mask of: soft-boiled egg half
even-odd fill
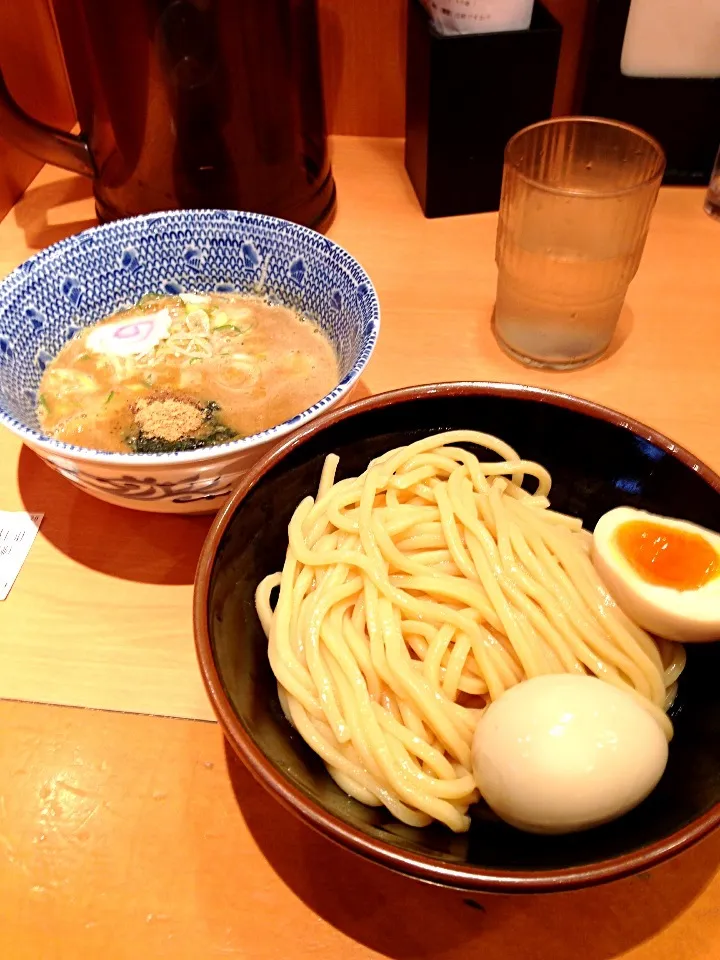
[[[510,688],[484,711],[475,730],[472,747],[473,776],[485,801],[498,816],[517,828],[534,833],[568,833],[598,825],[620,816],[637,805],[651,792],[664,772],[668,755],[667,739],[656,720],[628,693],[594,677],[571,674],[539,676]]]
[[[621,609],[640,626],[664,639],[682,642],[700,642],[720,639],[720,535],[686,521],[664,517],[627,507],[619,507],[601,516],[594,530],[592,557],[595,568]]]

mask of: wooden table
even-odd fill
[[[194,563],[209,522],[206,518],[151,518],[101,504],[71,489],[4,432],[0,436],[0,509],[42,510],[47,515],[41,532],[8,600],[0,605],[0,715],[0,957],[15,960],[268,958],[367,957],[508,960],[609,960],[711,960],[720,950],[720,833],[648,874],[590,891],[542,897],[465,896],[403,879],[352,856],[305,828],[272,802],[228,753],[215,723],[155,716],[211,718],[194,670],[190,612]],[[501,354],[488,329],[494,291],[495,214],[433,221],[423,219],[402,166],[400,141],[339,139],[333,144],[340,212],[330,234],[363,262],[377,286],[383,309],[383,335],[363,383],[366,392],[443,379],[492,379],[546,385],[612,405],[670,435],[717,469],[720,465],[718,357],[720,353],[720,227],[703,214],[700,190],[663,189],[640,270],[630,290],[616,342],[607,358],[585,370],[562,374],[528,371]],[[92,203],[86,182],[47,169],[0,226],[0,273],[5,273],[37,249],[92,222]]]

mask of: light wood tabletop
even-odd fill
[[[720,833],[648,874],[589,891],[545,897],[464,896],[398,877],[341,850],[297,822],[265,795],[227,751],[208,707],[195,664],[190,613],[194,566],[211,519],[141,515],[96,501],[55,475],[9,433],[0,432],[0,509],[45,512],[41,531],[9,597],[0,609],[0,958],[38,960],[311,957],[467,958],[542,960],[610,960],[707,960],[717,957],[720,934]],[[528,370],[504,356],[488,327],[494,295],[496,214],[425,221],[403,170],[401,140],[338,138],[332,143],[340,212],[329,234],[362,262],[376,284],[382,307],[381,339],[360,388],[364,393],[441,380],[501,380],[547,386],[605,403],[664,432],[712,466],[720,469],[720,434],[716,420],[720,396],[720,226],[703,214],[700,189],[662,189],[640,270],[631,287],[613,348],[596,366],[565,374]],[[2,276],[36,250],[94,222],[89,183],[46,168],[0,226],[0,272]]]

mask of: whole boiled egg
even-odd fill
[[[610,821],[634,807],[650,793],[662,775],[668,758],[668,742],[657,721],[628,693],[594,677],[571,674],[539,676],[512,687],[484,711],[475,730],[472,747],[473,776],[485,801],[500,818],[526,832],[555,834],[575,832]]]
[[[640,626],[659,637],[680,642],[700,642],[720,639],[720,535],[689,522],[665,517],[627,507],[619,507],[601,516],[594,530],[592,556],[594,566],[621,609]]]

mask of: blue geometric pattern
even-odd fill
[[[62,241],[30,258],[0,283],[0,423],[56,452],[76,452],[108,462],[142,458],[145,463],[189,462],[208,458],[208,450],[170,454],[98,454],[46,438],[40,433],[36,413],[37,390],[42,371],[67,340],[83,327],[135,302],[146,292],[250,292],[293,308],[318,323],[332,343],[338,356],[341,380],[337,388],[307,411],[261,434],[217,448],[225,453],[266,440],[297,426],[349,389],[369,359],[379,331],[379,304],[371,281],[354,258],[331,240],[307,228],[268,216],[225,210],[186,210],[151,214],[98,226]]]

